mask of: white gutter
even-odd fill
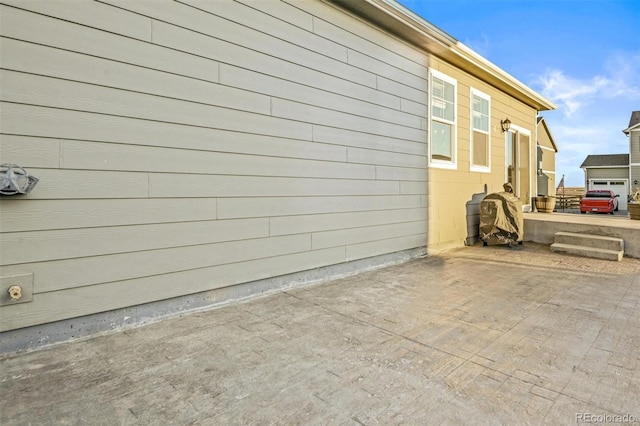
[[[624,130],[623,131],[624,134],[628,136],[629,134],[632,130],[636,130],[636,128],[640,128],[640,123],[635,124],[635,125],[628,128]]]
[[[630,166],[626,165],[612,165],[610,166],[582,166],[579,168],[586,169],[601,169],[620,168],[627,168]]]

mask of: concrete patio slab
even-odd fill
[[[527,243],[512,250],[505,247],[469,247],[342,279],[288,291],[205,312],[195,313],[137,328],[0,359],[0,423],[4,425],[43,424],[368,424],[523,424],[640,423],[640,259],[625,258],[617,262],[553,254],[546,245]]]

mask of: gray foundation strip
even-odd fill
[[[85,339],[108,333],[118,332],[156,322],[164,319],[199,311],[213,309],[271,293],[345,277],[369,270],[405,262],[424,255],[427,250],[423,247],[354,261],[236,285],[232,286],[110,311],[0,333],[0,354],[7,354],[24,352],[39,349],[56,344],[74,340]]]

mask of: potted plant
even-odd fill
[[[640,187],[638,187],[635,192],[631,197],[630,201],[628,204],[628,208],[629,214],[631,219],[640,220]]]
[[[535,198],[535,205],[538,212],[547,213],[551,213],[554,211],[556,203],[556,197],[552,195],[540,195]]]

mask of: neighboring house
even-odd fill
[[[631,115],[628,127],[622,132],[629,137],[629,150],[630,154],[629,163],[629,180],[633,186],[629,190],[634,193],[640,186],[640,111],[634,111]]]
[[[619,195],[619,209],[627,211],[627,197],[640,186],[640,111],[634,111],[631,115],[628,127],[622,131],[629,137],[629,153],[621,154],[588,155],[580,167],[585,171],[585,188],[590,189],[610,189]]]
[[[556,181],[556,172],[555,161],[558,150],[545,118],[540,115],[537,120],[537,195],[544,196],[551,195],[555,195]]]
[[[608,189],[614,191],[615,194],[620,195],[619,200],[619,210],[627,210],[627,200],[629,193],[629,154],[607,154],[603,155],[588,155],[580,167],[585,171],[585,188],[590,189]]]
[[[528,210],[536,193],[538,129],[537,112],[554,108],[553,104],[487,60],[392,0],[197,1],[169,2],[133,1],[32,2],[1,0],[0,5],[2,45],[0,149],[1,163],[16,163],[41,180],[28,196],[5,197],[0,200],[2,284],[22,283],[24,298],[12,302],[1,288],[0,325],[4,343],[116,327],[185,309],[203,307],[462,245],[469,236],[466,204],[485,193],[501,191],[504,181],[510,181]],[[512,126],[505,132],[500,124],[508,118]]]

